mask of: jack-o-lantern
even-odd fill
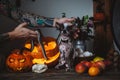
[[[33,57],[33,64],[47,64],[49,66],[54,66],[57,62],[60,54],[58,46],[56,42],[56,39],[52,37],[43,37],[42,39],[42,43],[43,43],[46,54],[46,55],[48,59],[45,59],[42,52],[42,48],[41,48],[40,44],[36,43],[34,44],[34,48],[31,52],[31,56]],[[31,45],[30,43],[26,43],[25,46],[26,48],[30,49]]]
[[[6,61],[6,65],[9,71],[17,72],[21,72],[28,71],[32,68],[32,64],[33,65],[31,56],[25,54],[28,53],[26,54],[30,53],[27,51],[23,51],[21,54],[21,51],[17,49],[16,49],[14,50],[13,50],[11,54],[7,57]]]

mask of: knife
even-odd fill
[[[44,58],[47,60],[48,60],[48,58],[46,54],[46,53],[42,40],[42,38],[39,31],[38,30],[36,31],[38,34],[38,42],[42,49],[42,53]]]

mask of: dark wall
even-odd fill
[[[13,20],[3,15],[0,15],[0,33],[3,33],[13,30],[18,23],[17,23]]]

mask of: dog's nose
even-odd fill
[[[65,30],[63,30],[63,33],[66,34],[68,32]]]

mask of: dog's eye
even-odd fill
[[[67,28],[68,31],[72,29],[72,27],[70,26],[68,27]]]

